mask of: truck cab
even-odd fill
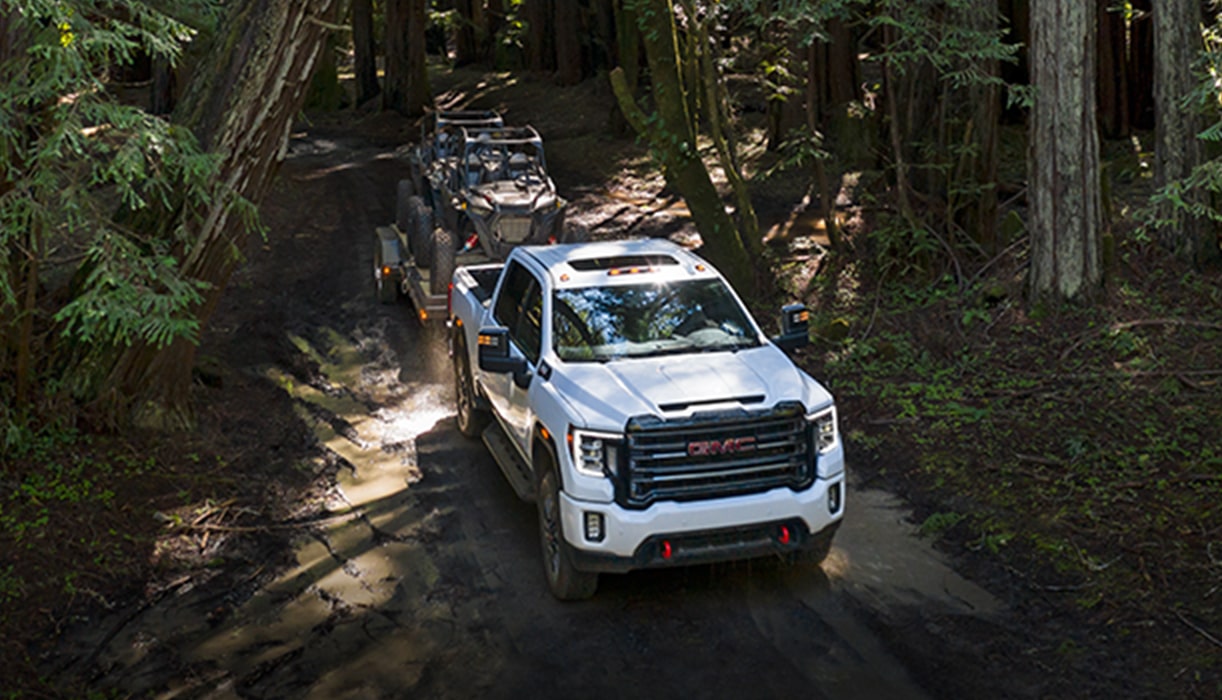
[[[517,247],[503,265],[456,270],[451,301],[451,324],[460,427],[466,435],[480,435],[518,495],[537,504],[545,568],[552,593],[563,600],[592,596],[598,574],[772,555],[821,561],[844,514],[844,458],[832,394],[793,363],[785,351],[806,341],[805,310],[796,305],[783,309],[783,335],[768,339],[725,279],[705,260],[665,240]]]

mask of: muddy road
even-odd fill
[[[269,236],[234,279],[202,350],[245,376],[272,383],[292,395],[296,420],[310,424],[322,448],[318,458],[300,465],[328,484],[302,520],[283,525],[284,551],[237,569],[170,580],[145,602],[114,611],[71,635],[61,655],[67,669],[121,695],[190,698],[602,697],[793,698],[931,698],[966,692],[979,697],[1040,696],[1039,676],[1015,670],[1022,662],[995,658],[981,639],[1004,635],[1005,605],[956,574],[914,531],[894,497],[858,488],[849,494],[848,514],[831,556],[822,568],[788,568],[770,560],[604,576],[594,600],[566,605],[551,599],[542,573],[534,507],[517,499],[480,443],[461,437],[453,421],[453,384],[442,336],[419,328],[407,303],[386,307],[375,303],[371,270],[373,226],[392,220],[394,183],[404,170],[390,146],[316,129],[296,136],[279,182],[263,208]],[[592,196],[581,197],[579,214],[594,225],[609,217]]]

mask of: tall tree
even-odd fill
[[[583,63],[581,38],[586,35],[582,28],[581,8],[577,0],[562,0],[554,4],[554,43],[556,54],[556,70],[555,79],[558,85],[576,85],[583,77]]]
[[[1032,299],[1080,299],[1090,296],[1102,281],[1101,248],[1101,204],[1099,182],[1099,150],[1096,121],[1095,56],[1096,3],[1079,0],[1031,0],[1032,44],[1030,58],[1035,98],[1030,120],[1029,189],[1031,252],[1028,286]]]
[[[1123,8],[1113,4],[1114,0],[1097,0],[1098,32],[1098,74],[1097,78],[1099,118],[1103,137],[1112,138],[1127,136],[1130,130],[1130,112],[1131,106],[1128,94],[1129,81],[1128,74],[1128,28]]]
[[[488,19],[483,0],[454,0],[454,6],[458,19],[455,35],[455,66],[462,66],[486,60],[488,28]]]
[[[1152,0],[1129,0],[1131,15],[1129,23],[1129,41],[1126,73],[1128,77],[1129,116],[1133,127],[1139,129],[1154,129],[1154,47],[1152,9]]]
[[[385,72],[383,94],[383,107],[408,116],[419,116],[433,102],[428,82],[425,36],[427,25],[427,0],[386,0],[385,11],[386,18],[385,33]]]
[[[551,71],[555,69],[555,51],[554,10],[553,3],[557,0],[522,0],[519,12],[526,24],[525,45],[527,65],[530,70],[538,72]],[[559,0],[559,2],[574,2],[577,0]]]
[[[161,347],[177,338],[192,339],[199,328],[190,311],[200,300],[200,281],[187,278],[178,267],[185,238],[181,226],[147,227],[133,225],[131,216],[115,217],[116,204],[126,213],[186,207],[193,211],[210,203],[212,160],[201,153],[189,132],[115,98],[105,79],[107,69],[124,64],[140,51],[173,64],[179,58],[182,45],[202,28],[212,26],[211,17],[192,27],[136,0],[58,0],[2,0],[0,8],[0,224],[0,424],[20,414],[29,419],[35,397],[54,400],[67,394],[88,399],[120,349],[134,342]],[[174,8],[187,15],[197,9],[208,15],[212,4],[185,0]]]
[[[1202,49],[1200,29],[1201,14],[1199,0],[1163,0],[1153,12],[1156,125],[1155,152],[1155,185],[1160,189],[1189,177],[1202,160],[1202,150],[1198,135],[1203,130],[1203,118],[1189,99],[1200,81],[1192,68]],[[1159,235],[1163,244],[1180,258],[1201,265],[1219,259],[1215,230],[1197,215],[1205,200],[1205,192],[1197,188],[1184,190],[1179,202],[1169,198],[1161,204]]]
[[[377,96],[381,90],[378,82],[376,60],[376,44],[374,34],[374,22],[372,0],[352,0],[351,11],[351,19],[353,36],[354,66],[356,89],[356,104],[362,105]]]
[[[226,4],[228,12],[205,63],[174,114],[175,120],[190,127],[218,163],[213,197],[209,207],[184,221],[176,215],[160,222],[166,229],[186,225],[189,242],[182,251],[181,274],[206,286],[202,300],[194,306],[194,316],[202,325],[210,318],[235,267],[251,229],[235,215],[235,201],[259,202],[272,181],[292,121],[303,105],[312,72],[324,46],[327,26],[335,22],[339,0],[261,0]],[[134,420],[168,428],[190,423],[188,393],[197,345],[189,338],[178,337],[166,345],[138,339],[122,354],[110,374],[102,401],[131,409]]]
[[[623,10],[636,20],[648,63],[655,114],[647,116],[638,105],[621,69],[612,70],[611,81],[620,107],[630,125],[649,142],[652,152],[662,166],[668,182],[681,193],[704,240],[702,251],[737,286],[745,290],[758,289],[753,259],[760,246],[758,238],[743,238],[727,211],[700,155],[696,137],[695,117],[690,111],[691,91],[698,88],[685,83],[680,64],[680,39],[673,3],[669,0],[625,0]]]

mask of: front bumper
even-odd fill
[[[560,502],[563,531],[576,567],[585,571],[615,572],[743,559],[796,551],[809,545],[818,537],[831,537],[844,514],[845,485],[842,473],[831,479],[817,479],[811,487],[799,493],[782,487],[758,494],[694,502],[659,502],[644,510],[626,510],[612,504],[581,501],[561,492]],[[584,524],[587,513],[601,513],[605,524],[602,542],[586,540]],[[829,506],[829,495],[835,492],[835,512]]]

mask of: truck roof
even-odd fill
[[[548,271],[555,288],[572,288],[618,284],[638,284],[646,281],[659,282],[697,278],[719,278],[719,274],[708,262],[686,249],[666,239],[635,239],[603,242],[520,247],[521,254],[531,256]]]

